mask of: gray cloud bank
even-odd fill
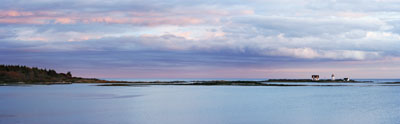
[[[93,60],[100,60],[107,63],[97,63],[98,65],[113,64],[136,67],[168,67],[172,66],[187,67],[191,65],[197,65],[202,67],[267,66],[279,66],[275,63],[305,62],[319,62],[366,61],[376,61],[400,57],[399,49],[400,45],[400,14],[399,10],[400,2],[393,0],[359,0],[347,1],[337,0],[333,1],[311,0],[298,1],[286,0],[275,1],[251,0],[185,1],[178,0],[168,1],[153,0],[147,1],[118,0],[111,2],[94,0],[82,1],[51,0],[27,1],[1,0],[0,11],[0,51],[4,54],[9,53],[13,55],[2,61],[6,63],[29,61],[50,60],[53,56],[70,57],[68,53],[80,53],[85,56],[73,55],[74,60],[87,59],[91,55]],[[29,52],[35,53],[27,60],[21,60],[18,56],[30,56]],[[73,62],[77,65],[94,62],[88,60],[83,63]]]

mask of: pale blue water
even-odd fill
[[[234,81],[264,81],[269,79],[267,78],[102,78],[103,80],[116,81],[210,81],[217,80]],[[400,79],[353,79],[351,80],[364,81],[372,81],[377,83],[386,82],[400,82]]]
[[[210,81],[217,80],[234,81],[262,81],[269,80],[266,78],[102,78],[103,80],[116,81]]]
[[[313,86],[291,87],[241,86],[188,86],[156,85],[140,87],[103,87],[90,84],[74,84],[70,85],[45,85],[23,86],[0,86],[0,124],[7,124],[72,124],[76,123],[83,124],[108,124],[112,123],[131,124],[246,124],[286,124],[290,123],[299,124],[392,124],[400,123],[400,86],[382,86],[378,85],[366,86],[341,86],[325,87]]]

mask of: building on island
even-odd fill
[[[312,81],[320,81],[320,75],[312,75],[312,77],[311,75]],[[350,78],[346,77],[347,78],[343,78],[343,80],[341,79],[337,80],[340,81],[348,81],[346,82],[351,81]],[[335,74],[332,74],[331,77],[331,81],[336,81],[336,79]],[[325,81],[329,81],[327,80],[322,80]]]
[[[312,81],[319,81],[319,75],[312,75]]]

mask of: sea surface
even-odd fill
[[[212,81],[217,80],[234,81],[265,81],[269,79],[267,78],[102,78],[103,80],[114,81],[152,81]],[[363,81],[372,81],[376,83],[391,82],[400,82],[400,79],[352,79],[350,80]]]
[[[152,81],[212,81],[217,80],[234,81],[262,81],[269,80],[266,78],[149,78],[151,79],[147,78],[102,78],[103,80],[114,81],[149,81],[147,82]]]
[[[400,85],[381,85],[386,80],[377,80],[369,85],[358,84],[346,86],[339,85],[335,86],[188,86],[166,85],[128,86],[95,86],[98,84],[45,85],[7,86],[0,86],[0,124],[127,124],[396,124],[400,123]]]

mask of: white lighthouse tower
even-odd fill
[[[331,80],[334,81],[335,79],[335,75],[333,73],[331,76]]]

